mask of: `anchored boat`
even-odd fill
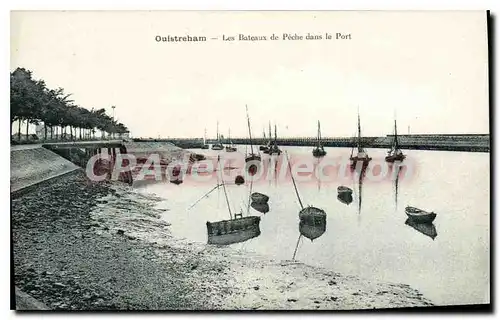
[[[225,148],[226,152],[233,152],[237,151],[237,149],[236,146],[235,148],[231,139],[230,128],[229,130],[228,144]]]
[[[281,150],[279,148],[277,144],[277,128],[275,124],[275,129],[274,142],[272,144],[269,148],[269,154],[272,155],[279,155],[281,154]]]
[[[260,151],[268,151],[269,149],[270,148],[266,145],[260,145],[259,148]],[[263,130],[263,139],[264,143],[266,141],[266,137],[265,130]]]
[[[209,145],[206,143],[206,127],[205,130],[203,141],[203,144],[201,148],[202,149],[209,149]]]
[[[268,202],[269,198],[267,195],[257,192],[255,192],[251,194],[251,198],[252,202],[259,203],[259,204],[266,203]]]
[[[421,209],[414,207],[408,206],[404,209],[408,217],[415,222],[420,223],[431,223],[437,217],[436,213],[432,212],[428,212]]]
[[[362,169],[366,168],[372,159],[373,158],[369,157],[362,145],[361,138],[361,131],[360,120],[359,111],[358,113],[358,135],[356,140],[357,154],[353,156],[354,150],[354,145],[351,150],[351,154],[350,158],[351,164],[351,168],[356,168],[357,164],[358,163],[362,163]]]
[[[223,150],[224,148],[224,147],[220,139],[219,130],[219,122],[217,122],[217,141],[216,143],[212,145],[212,150]]]
[[[265,214],[266,213],[270,211],[270,208],[268,203],[260,203],[252,202],[251,205],[251,207],[257,211]]]
[[[391,148],[388,152],[388,154],[385,158],[385,161],[388,162],[403,161],[406,157],[403,153],[399,147],[398,139],[397,134],[397,130],[396,119],[394,122],[394,137]]]
[[[314,157],[322,157],[326,155],[326,151],[325,151],[323,146],[321,142],[321,135],[320,126],[320,122],[318,119],[318,124],[317,141],[317,145],[313,150],[312,152]]]
[[[326,214],[322,215],[316,215],[308,216],[300,220],[299,225],[299,231],[301,235],[311,240],[312,241],[318,238],[325,233],[326,229]]]
[[[352,189],[345,186],[340,186],[337,188],[338,194],[352,194],[353,190]]]
[[[251,153],[246,155],[245,160],[246,162],[255,161],[261,161],[261,157],[260,154],[256,153],[254,153],[253,148],[253,144],[251,132],[250,120],[248,112],[248,108],[246,105],[246,109],[248,126],[250,141]]]

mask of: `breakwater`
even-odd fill
[[[490,134],[416,134],[414,135],[399,135],[398,138],[400,149],[419,150],[433,150],[454,151],[477,152],[490,152]],[[200,148],[203,144],[203,139],[173,138],[171,139],[134,139],[134,141],[144,141],[169,142],[181,148]],[[288,137],[275,139],[278,145],[289,146],[315,146],[317,143],[317,137]],[[362,137],[361,141],[364,146],[368,148],[390,148],[393,139],[393,135],[389,135],[382,137]],[[322,144],[326,147],[335,147],[350,148],[356,145],[355,140],[351,137],[323,137]],[[246,138],[231,138],[233,144],[258,145],[264,145],[268,143],[269,139],[257,138],[252,139]],[[208,139],[207,143],[212,144],[217,141],[214,139]],[[223,143],[228,143],[229,141],[222,140]]]

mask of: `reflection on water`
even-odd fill
[[[415,162],[413,174],[409,177],[406,170],[399,170],[396,179],[387,179],[381,182],[373,182],[370,178],[370,167],[376,165],[379,157],[384,164],[385,150],[374,149],[369,152],[373,159],[365,176],[355,175],[331,182],[322,182],[319,189],[317,182],[309,183],[296,180],[304,205],[318,206],[327,212],[325,229],[308,226],[301,228],[296,214],[300,208],[291,179],[278,179],[277,175],[252,186],[269,197],[269,211],[266,215],[252,206],[250,210],[261,218],[258,236],[230,244],[236,249],[252,251],[277,259],[290,260],[299,241],[297,257],[302,263],[325,267],[340,273],[350,274],[374,280],[409,284],[437,304],[482,303],[489,301],[489,154],[409,150],[404,164]],[[207,243],[206,221],[218,221],[229,218],[222,188],[215,189],[191,210],[186,209],[214,187],[216,182],[194,185],[187,180],[179,186],[169,183],[137,185],[145,192],[154,193],[166,199],[162,206],[169,209],[164,215],[164,219],[172,224],[171,229],[174,236]],[[404,207],[410,204],[433,209],[441,213],[434,225],[405,225],[406,217]],[[248,180],[244,185],[227,185],[230,205],[234,208],[247,208],[251,185]],[[352,199],[343,199],[356,205],[348,205],[336,198],[338,185],[345,185],[353,189]],[[339,155],[349,156],[351,149],[327,148],[326,160]],[[310,148],[282,147],[291,154],[297,154],[311,157]],[[318,237],[312,241],[305,241],[305,233]],[[265,154],[261,160],[268,162],[269,156]],[[233,177],[227,182],[235,182]]]
[[[270,208],[268,203],[262,203],[252,202],[251,205],[252,208],[259,212],[264,214],[268,212],[269,212]]]
[[[435,225],[432,223],[418,223],[416,222],[412,219],[408,218],[405,222],[406,225],[410,226],[419,232],[433,239],[434,240],[435,239],[437,235],[437,231]]]
[[[318,238],[324,234],[326,230],[326,216],[324,217],[313,217],[300,219],[299,226],[299,231],[301,235],[311,240],[312,241]]]

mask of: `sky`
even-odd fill
[[[315,136],[319,119],[323,136],[351,136],[355,134],[358,109],[360,114],[363,136],[380,136],[393,133],[394,118],[398,123],[398,133],[489,133],[488,80],[488,55],[486,13],[481,11],[389,12],[377,11],[237,12],[97,11],[20,11],[11,13],[11,70],[22,67],[32,70],[36,79],[43,79],[50,88],[63,87],[82,108],[105,108],[112,114],[111,106],[116,106],[115,117],[129,127],[132,137],[202,137],[206,128],[208,137],[215,137],[218,121],[220,133],[227,136],[229,129],[232,137],[248,137],[245,105],[249,111],[253,136],[261,137],[269,122],[277,125],[279,136]],[[185,36],[207,36],[207,42],[156,42],[155,36]],[[223,37],[240,35],[268,36],[277,35],[281,40],[254,41],[222,41]],[[283,33],[322,35],[323,40],[282,40]],[[336,33],[348,35],[350,39],[335,39]],[[333,39],[325,40],[325,33],[331,34]]]

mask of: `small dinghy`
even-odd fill
[[[420,223],[430,223],[436,218],[436,214],[433,212],[428,212],[414,207],[408,206],[404,209],[408,217],[415,222]]]
[[[270,198],[266,195],[258,192],[255,192],[251,194],[251,198],[252,202],[259,204],[267,203],[269,199]]]
[[[323,210],[315,207],[310,206],[303,208],[299,213],[299,219],[302,220],[308,220],[321,219],[326,218],[326,212]]]
[[[341,194],[352,194],[353,190],[345,186],[339,186],[337,189],[338,193]]]
[[[243,176],[241,175],[237,175],[239,176],[236,176],[235,180],[235,184],[238,185],[240,185],[244,183],[245,181]]]

